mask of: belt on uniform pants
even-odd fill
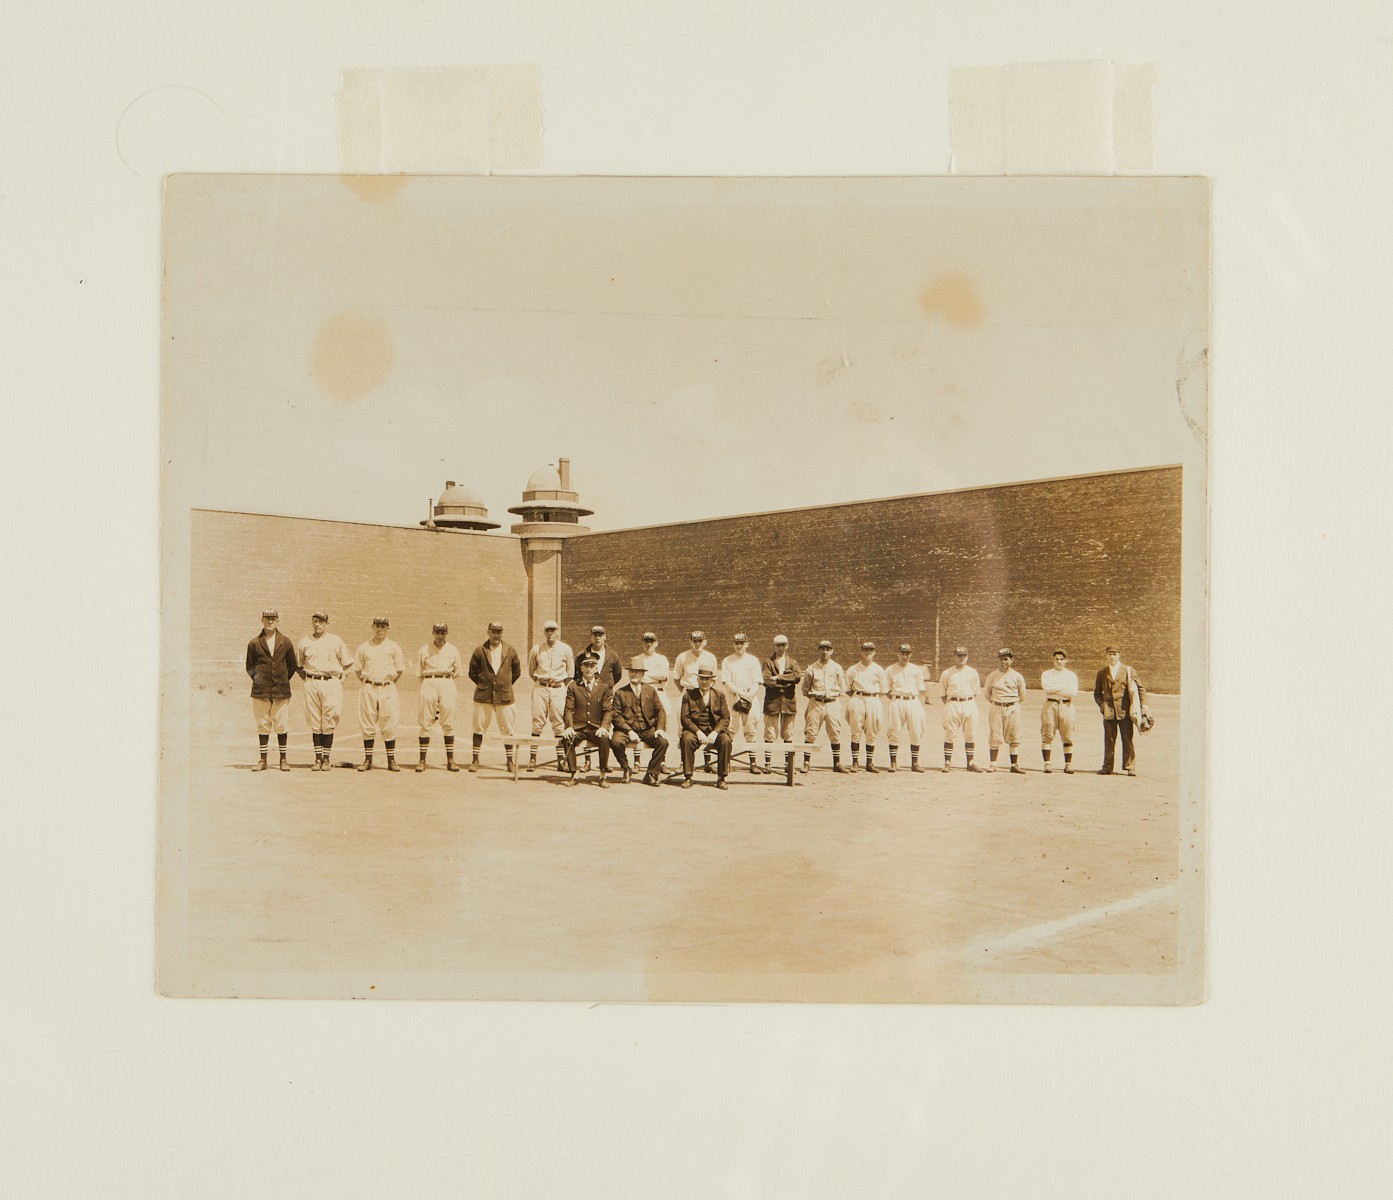
[[[976,697],[949,697],[947,702],[953,702],[970,703],[975,702]]]
[[[833,697],[810,695],[809,699],[822,703],[831,703],[838,697]]]
[[[993,705],[999,707],[1014,707],[1019,703],[1018,701],[1008,702],[1000,702],[992,701]]]
[[[363,680],[364,683],[370,686],[377,687],[381,687],[392,686],[393,681],[381,681]]]
[[[916,698],[913,694],[891,694],[891,698],[893,699],[912,700]]]
[[[453,679],[452,675],[444,673],[435,673],[422,676],[423,679]]]
[[[543,681],[537,681],[539,686],[550,688],[561,688],[567,685],[563,682],[557,681],[553,682]]]
[[[1048,698],[1046,703],[1065,704],[1071,704],[1071,698],[1065,698],[1061,699],[1057,698]]]
[[[317,680],[327,680],[341,678],[338,676],[325,674],[307,673],[305,678]]]
[[[883,694],[863,691],[854,691],[849,694],[858,697],[864,697],[871,698],[878,697]]]

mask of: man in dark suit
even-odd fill
[[[652,749],[643,782],[651,786],[658,786],[661,767],[668,744],[665,734],[666,712],[656,689],[643,681],[647,670],[647,658],[641,654],[630,661],[628,681],[612,691],[612,744],[623,771],[622,781],[627,784],[632,776],[627,756],[627,746],[630,740],[640,741]]]
[[[763,710],[764,714],[765,770],[771,770],[771,752],[769,748],[777,736],[780,741],[787,743],[791,741],[797,707],[797,688],[802,676],[802,668],[788,652],[788,638],[782,633],[774,638],[773,652],[762,661],[764,692]]]
[[[514,685],[522,673],[520,660],[515,650],[502,641],[503,626],[496,621],[489,624],[487,641],[472,652],[467,676],[476,686],[474,697],[471,771],[477,771],[484,733],[496,718],[499,730],[506,738],[513,735]],[[514,747],[510,745],[506,748],[508,770],[512,770]]]
[[[1107,664],[1099,670],[1095,679],[1094,697],[1104,721],[1104,762],[1097,774],[1108,775],[1113,774],[1116,740],[1120,731],[1123,751],[1123,768],[1128,776],[1136,776],[1134,741],[1135,726],[1145,712],[1145,690],[1132,668],[1121,662],[1119,650],[1113,645],[1106,648]]]
[[[730,712],[724,696],[712,686],[716,673],[708,666],[701,666],[698,673],[698,686],[686,692],[682,700],[681,719],[682,732],[680,740],[683,774],[682,788],[691,788],[697,748],[715,746],[717,754],[717,788],[727,790],[726,779],[731,758]]]
[[[597,676],[597,659],[591,655],[581,655],[581,679],[568,684],[564,707],[565,729],[562,736],[565,743],[565,762],[569,776],[565,786],[577,786],[576,746],[582,740],[598,747],[600,772],[599,787],[608,788],[607,773],[611,746],[613,694],[612,685]]]
[[[252,682],[251,697],[258,730],[259,762],[252,770],[266,771],[270,733],[277,734],[280,770],[288,772],[287,751],[289,702],[291,695],[290,681],[299,669],[296,653],[289,638],[277,631],[278,613],[276,609],[265,609],[262,614],[262,630],[248,644],[246,655],[246,670]]]
[[[619,658],[612,649],[607,646],[607,637],[605,627],[597,624],[591,629],[591,641],[577,658],[574,679],[581,680],[580,658],[587,654],[595,657],[597,664],[597,677],[612,687],[619,687],[624,675]]]

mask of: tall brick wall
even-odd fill
[[[761,655],[778,631],[789,635],[795,657],[806,663],[820,637],[830,637],[844,666],[855,659],[854,647],[867,637],[877,642],[881,662],[893,660],[893,648],[906,639],[917,648],[913,659],[943,669],[958,642],[967,645],[984,679],[1001,644],[1010,644],[1033,687],[1054,646],[1063,644],[1083,681],[1100,665],[1105,644],[1116,640],[1147,686],[1161,693],[1180,690],[1181,468],[1168,467],[587,535],[569,542],[563,556],[563,624],[574,645],[584,644],[580,631],[598,620],[620,653],[634,653],[643,630],[652,628],[670,658],[685,648],[692,627],[703,627],[718,658],[729,652],[732,634],[743,629]]]
[[[295,640],[311,631],[309,615],[321,606],[331,614],[331,628],[353,649],[371,634],[371,618],[380,613],[391,620],[391,635],[402,647],[410,663],[436,620],[445,620],[464,657],[485,638],[487,622],[495,617],[505,625],[505,638],[525,654],[527,602],[526,574],[518,540],[507,535],[449,532],[203,510],[192,513],[191,668],[203,682],[230,680],[242,686],[245,645],[258,628],[262,606],[279,608],[281,629]]]

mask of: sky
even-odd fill
[[[180,176],[166,186],[163,405],[167,504],[396,524],[419,522],[448,478],[474,490],[505,529],[530,473],[565,456],[592,528],[605,529],[1177,462],[1204,464],[1209,195],[1204,180],[1150,178],[725,180],[488,177]]]

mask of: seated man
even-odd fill
[[[581,679],[568,684],[564,708],[565,729],[562,736],[565,744],[565,762],[569,776],[566,786],[577,786],[576,746],[579,740],[599,747],[600,787],[608,788],[607,774],[610,751],[612,684],[597,677],[598,658],[587,653],[581,660]]]
[[[701,665],[698,672],[698,686],[684,693],[681,714],[682,733],[680,740],[683,776],[682,788],[691,788],[697,747],[714,747],[717,754],[717,788],[727,790],[726,780],[731,756],[730,713],[725,697],[711,686],[717,674],[712,666]]]
[[[665,734],[666,712],[656,689],[644,681],[649,666],[644,655],[639,655],[630,660],[628,681],[612,691],[612,724],[614,731],[611,742],[623,772],[622,781],[627,784],[631,778],[631,770],[627,756],[627,744],[634,739],[652,748],[643,782],[651,786],[659,786],[662,763],[668,744]]]

